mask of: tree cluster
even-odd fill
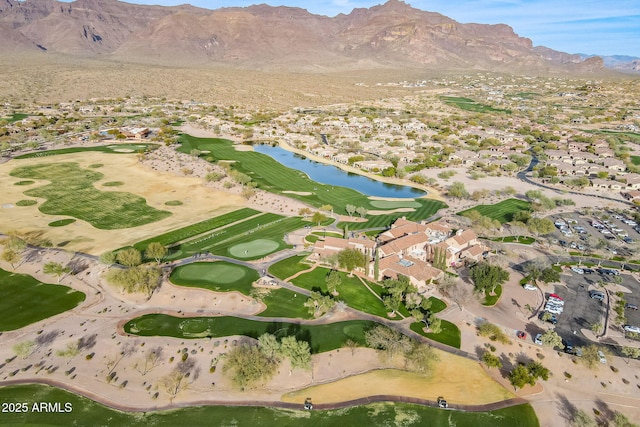
[[[483,292],[487,295],[494,292],[495,288],[499,285],[501,285],[509,279],[509,273],[500,266],[490,264],[482,261],[470,269],[470,277],[474,284],[475,290],[478,292]]]
[[[550,373],[549,369],[538,362],[533,361],[526,364],[518,364],[509,374],[510,383],[516,388],[522,388],[528,384],[534,386],[538,378],[540,378],[545,381],[548,380]]]
[[[385,359],[390,360],[397,356],[403,356],[405,369],[421,373],[427,373],[431,370],[433,363],[439,360],[438,356],[431,346],[414,340],[404,335],[400,332],[389,328],[385,326],[379,325],[366,332],[365,337],[366,342],[369,347],[382,351],[382,355]]]

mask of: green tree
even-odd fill
[[[374,264],[374,280],[377,281],[379,280],[379,276],[380,272],[379,267],[379,253],[377,248],[375,249]]]
[[[358,207],[357,209],[356,207],[356,212],[361,218],[365,218],[368,212],[366,208],[362,207]]]
[[[122,265],[130,267],[137,266],[142,263],[142,257],[140,251],[134,248],[127,248],[117,253],[116,260]]]
[[[115,263],[117,259],[117,257],[116,253],[112,252],[111,250],[100,255],[99,259],[101,263],[105,264],[110,266],[111,265]]]
[[[426,374],[430,372],[434,363],[440,359],[432,347],[423,343],[419,343],[414,341],[410,349],[405,354],[405,367],[411,370],[422,374]]]
[[[43,267],[43,272],[46,274],[56,276],[58,284],[64,275],[68,274],[72,270],[67,266],[63,266],[62,264],[55,262],[47,262]]]
[[[545,283],[551,283],[560,282],[560,273],[552,267],[548,267],[548,268],[543,269],[540,274],[539,280]]]
[[[554,231],[555,229],[554,223],[549,219],[545,218],[539,218],[533,217],[528,220],[526,224],[532,234],[538,235],[543,235],[548,234]]]
[[[357,267],[363,267],[365,262],[365,255],[357,249],[348,248],[343,250],[338,253],[338,262],[341,268],[345,269],[351,274],[353,270]]]
[[[518,364],[509,374],[509,378],[510,382],[516,389],[521,388],[528,384],[534,386],[535,384],[535,378],[531,376],[528,369],[523,364]]]
[[[356,210],[356,208],[354,205],[348,204],[345,207],[345,209],[349,216],[352,217]]]
[[[596,427],[597,425],[596,421],[591,417],[583,410],[579,408],[574,415],[571,421],[571,427]]]
[[[1,257],[3,261],[7,262],[11,265],[12,269],[14,269],[16,263],[20,262],[21,258],[22,258],[21,254],[20,254],[15,251],[11,249],[5,249],[2,253]]]
[[[159,242],[150,242],[145,251],[145,257],[148,259],[154,259],[158,265],[166,255],[168,251],[166,247]]]
[[[258,346],[264,355],[271,360],[279,362],[279,356],[281,352],[280,344],[275,336],[271,334],[266,333],[258,337]]]
[[[448,190],[448,196],[459,199],[469,198],[469,194],[464,185],[462,182],[456,182],[452,183]]]
[[[341,276],[339,272],[335,270],[331,270],[326,276],[325,279],[328,291],[332,294],[337,295],[337,287],[341,284],[342,280]]]
[[[293,368],[299,368],[308,369],[311,365],[311,353],[309,343],[306,341],[299,341],[293,336],[288,336],[283,338],[282,337],[280,351],[283,356],[290,359],[292,369]]]
[[[599,322],[598,322],[591,325],[590,329],[595,335],[599,335],[603,332],[604,328],[603,324]]]
[[[390,292],[389,295],[384,296],[382,300],[383,304],[387,310],[391,313],[391,317],[395,316],[397,311],[400,309],[403,300],[402,298],[402,294],[396,290]]]
[[[624,355],[629,359],[630,358],[640,358],[640,348],[633,347],[623,346],[621,350],[622,354]],[[627,364],[628,362],[628,360],[627,359]]]
[[[400,332],[381,325],[379,325],[365,332],[365,341],[369,347],[383,351],[384,358],[391,358],[397,355],[404,354],[412,349],[413,344],[409,338]]]
[[[269,380],[274,374],[277,368],[278,363],[268,357],[256,346],[252,346],[244,344],[233,349],[226,354],[223,367],[223,373],[228,376],[234,386],[242,390],[253,387],[257,382]]]
[[[509,279],[509,273],[500,266],[489,264],[485,262],[482,262],[470,269],[470,276],[477,292],[483,292],[488,295],[493,292],[496,286],[501,285]]]
[[[638,424],[633,423],[623,414],[617,411],[616,411],[614,415],[613,423],[614,427],[638,427]]]
[[[498,368],[498,369],[502,368],[502,363],[499,357],[494,355],[493,354],[489,352],[485,352],[482,357],[482,360],[488,368]]]
[[[304,304],[307,308],[310,314],[316,318],[320,317],[332,309],[335,305],[335,301],[331,297],[327,295],[323,295],[319,292],[314,292],[312,291],[310,296]]]
[[[24,341],[14,345],[13,348],[14,353],[20,358],[25,359],[33,353],[36,349],[36,345],[34,341]]]
[[[543,366],[540,362],[532,361],[527,364],[527,368],[530,375],[534,378],[539,378],[545,381],[549,380],[550,373],[549,369]]]
[[[553,348],[557,347],[564,350],[564,344],[562,343],[562,339],[555,331],[551,330],[547,330],[546,332],[542,334],[541,339],[543,345]]]
[[[598,351],[605,351],[593,343],[592,344],[582,348],[582,357],[579,358],[580,361],[585,364],[588,368],[593,370],[600,366],[600,357]]]
[[[314,212],[311,218],[311,222],[315,223],[318,226],[320,226],[320,224],[327,220],[327,216],[324,214],[318,211]]]

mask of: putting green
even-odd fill
[[[235,258],[249,258],[257,256],[266,255],[278,249],[279,245],[278,243],[272,240],[262,239],[258,239],[253,241],[236,245],[230,248],[229,249],[229,253]]]
[[[236,265],[224,262],[215,262],[213,263],[196,263],[190,264],[177,268],[171,278],[174,283],[182,285],[186,283],[192,283],[196,285],[203,282],[213,284],[228,284],[241,281],[247,274],[247,269],[241,266]]]

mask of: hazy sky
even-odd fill
[[[640,1],[635,0],[408,0],[405,2],[416,8],[443,14],[463,23],[471,22],[492,24],[497,23],[504,23],[512,26],[517,34],[533,39],[534,45],[542,45],[565,52],[608,55],[621,54],[640,57]],[[231,6],[247,6],[260,3],[303,7],[313,13],[334,16],[340,13],[348,14],[355,7],[368,7],[386,2],[385,0],[175,0],[127,0],[131,3],[172,5],[188,3],[197,6],[212,9]]]

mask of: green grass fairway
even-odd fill
[[[640,156],[630,156],[631,162],[635,165],[640,165]]]
[[[74,290],[66,286],[41,283],[31,276],[11,273],[0,269],[0,314],[0,331],[6,331],[15,330],[71,309],[85,300],[85,294]]]
[[[199,287],[219,292],[237,291],[249,296],[252,289],[252,283],[259,278],[259,274],[253,269],[244,266],[221,261],[214,262],[202,262],[189,264],[178,267],[171,272],[170,281],[176,285],[190,287]]]
[[[479,205],[464,211],[458,212],[458,215],[462,215],[466,212],[473,210],[477,211],[482,215],[498,221],[501,223],[505,223],[511,221],[515,213],[522,210],[529,211],[531,208],[531,203],[526,201],[515,199],[507,199],[493,205]]]
[[[75,147],[37,152],[29,153],[14,157],[17,159],[24,159],[46,157],[57,155],[85,152],[101,152],[111,154],[130,154],[136,152],[142,152],[156,149],[160,146],[157,144],[120,144],[116,145],[110,145],[90,147]]]
[[[272,289],[267,296],[261,298],[262,302],[266,304],[268,308],[258,314],[262,317],[277,317],[292,318],[309,319],[313,317],[304,305],[308,298],[302,294],[298,294],[286,288],[279,288],[277,289]]]
[[[468,98],[461,97],[441,96],[440,98],[445,104],[459,108],[466,111],[476,112],[483,113],[494,113],[494,112],[511,114],[511,110],[500,109],[496,109],[488,105],[480,104],[473,100]]]
[[[273,252],[279,248],[279,243],[271,240],[262,239],[258,239],[245,243],[238,244],[229,248],[229,253],[232,257],[240,259],[249,259],[266,255]]]
[[[185,426],[290,427],[379,426],[420,427],[424,426],[489,427],[540,427],[533,408],[529,404],[516,406],[489,412],[478,412],[447,411],[436,408],[400,403],[378,403],[331,411],[300,411],[255,407],[198,406],[166,411],[139,413],[117,411],[88,399],[57,388],[43,385],[30,384],[4,387],[0,388],[0,401],[4,403],[26,403],[30,409],[35,402],[69,402],[74,410],[69,413],[49,413],[32,411],[3,413],[2,423],[7,425],[92,426],[110,425],[115,426],[144,427],[148,426],[161,427]]]
[[[271,265],[268,270],[270,274],[282,280],[284,280],[300,271],[310,268],[310,264],[304,264],[303,262],[309,254],[303,254],[290,257],[282,260],[276,263]]]
[[[364,346],[364,332],[376,324],[372,321],[349,321],[318,325],[302,325],[290,323],[251,320],[235,317],[205,317],[189,318],[175,317],[163,314],[149,314],[131,320],[124,325],[125,332],[141,336],[167,336],[179,338],[218,338],[236,335],[242,335],[256,338],[265,333],[270,333],[280,337],[294,335],[299,339],[309,342],[312,353],[319,353],[341,348],[346,340],[350,339]]]
[[[38,203],[37,200],[29,199],[23,199],[25,200],[21,200],[17,201],[15,205],[20,207],[33,206],[37,204]]]
[[[385,318],[390,318],[386,315],[388,311],[384,306],[381,300],[376,297],[356,276],[350,277],[345,272],[339,272],[342,282],[336,290],[340,293],[335,299],[344,301],[349,306],[357,310]],[[325,279],[330,270],[326,268],[319,267],[311,271],[303,274],[290,281],[295,285],[308,290],[319,290],[324,293],[328,292]],[[393,320],[398,320],[401,318],[397,315]]]
[[[53,215],[65,215],[86,221],[96,228],[107,230],[135,227],[161,220],[171,215],[169,211],[161,211],[149,206],[144,198],[130,193],[123,192],[99,191],[93,184],[103,178],[103,174],[92,170],[80,168],[77,162],[46,164],[23,167],[19,167],[12,170],[11,175],[20,178],[38,179],[49,181],[44,185],[24,191],[27,196],[43,198],[47,200],[40,205],[39,210],[43,213]]]
[[[266,213],[261,215],[244,220],[207,234],[196,237],[171,248],[169,259],[183,258],[192,254],[203,252],[209,252],[216,255],[227,256],[248,260],[260,258],[270,253],[290,247],[284,241],[285,234],[303,227],[307,222],[298,217],[289,218],[270,213]],[[250,244],[258,239],[271,242],[259,244],[257,250],[251,249]],[[240,245],[245,245],[237,257],[231,249]]]
[[[376,200],[371,201],[371,205],[377,208],[384,209],[410,208],[418,208],[422,206],[419,202],[411,200],[403,201],[398,201]]]
[[[458,327],[454,324],[448,321],[441,319],[441,332],[436,334],[432,333],[425,333],[423,329],[425,325],[421,322],[412,323],[410,327],[413,331],[430,339],[459,349],[461,344],[461,333]]]
[[[442,208],[446,207],[447,205],[439,201],[427,199],[416,199],[415,202],[420,204],[420,207],[416,208],[414,212],[398,212],[390,214],[378,215],[366,215],[367,222],[341,222],[336,225],[343,229],[346,227],[351,231],[367,228],[386,228],[396,220],[401,217],[406,217],[407,220],[414,221],[418,221],[429,218]]]
[[[261,212],[248,208],[244,208],[235,211],[211,218],[194,224],[153,237],[137,243],[133,246],[138,250],[143,251],[147,248],[148,244],[152,242],[158,242],[165,246],[173,245],[183,240],[188,239],[207,232],[246,218],[259,214]]]

